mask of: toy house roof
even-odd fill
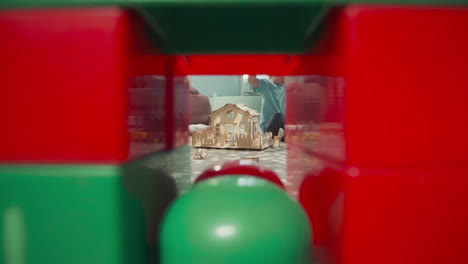
[[[248,107],[244,104],[227,104],[217,110],[212,112],[210,115],[211,118],[213,116],[228,108],[234,107],[248,114],[253,117],[256,116],[260,116],[260,113],[259,113],[255,110]]]

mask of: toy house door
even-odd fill
[[[227,142],[229,146],[235,145],[236,135],[236,124],[234,123],[232,124],[225,124],[225,128],[227,136]]]

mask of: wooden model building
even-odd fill
[[[259,126],[260,117],[259,113],[243,104],[226,104],[226,105],[215,111],[210,114],[211,121],[209,129],[199,132],[194,132],[192,136],[192,144],[194,147],[217,148],[246,149],[255,149],[259,150],[267,148],[273,144],[272,133],[262,133]]]

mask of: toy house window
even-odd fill
[[[257,123],[255,122],[252,123],[252,129],[254,135],[257,131]]]
[[[228,119],[234,119],[234,115],[235,115],[234,111],[230,110],[229,110],[226,115]]]
[[[216,136],[220,136],[221,135],[220,130],[220,124],[216,124]]]
[[[243,135],[245,134],[245,124],[240,124],[240,134]]]

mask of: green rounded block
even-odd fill
[[[308,221],[301,207],[282,190],[270,182],[258,178],[247,176],[226,176],[206,180],[198,184],[190,191],[174,202],[163,221],[161,236],[161,264],[242,264],[246,263],[291,264],[311,263],[310,242],[310,231]]]

